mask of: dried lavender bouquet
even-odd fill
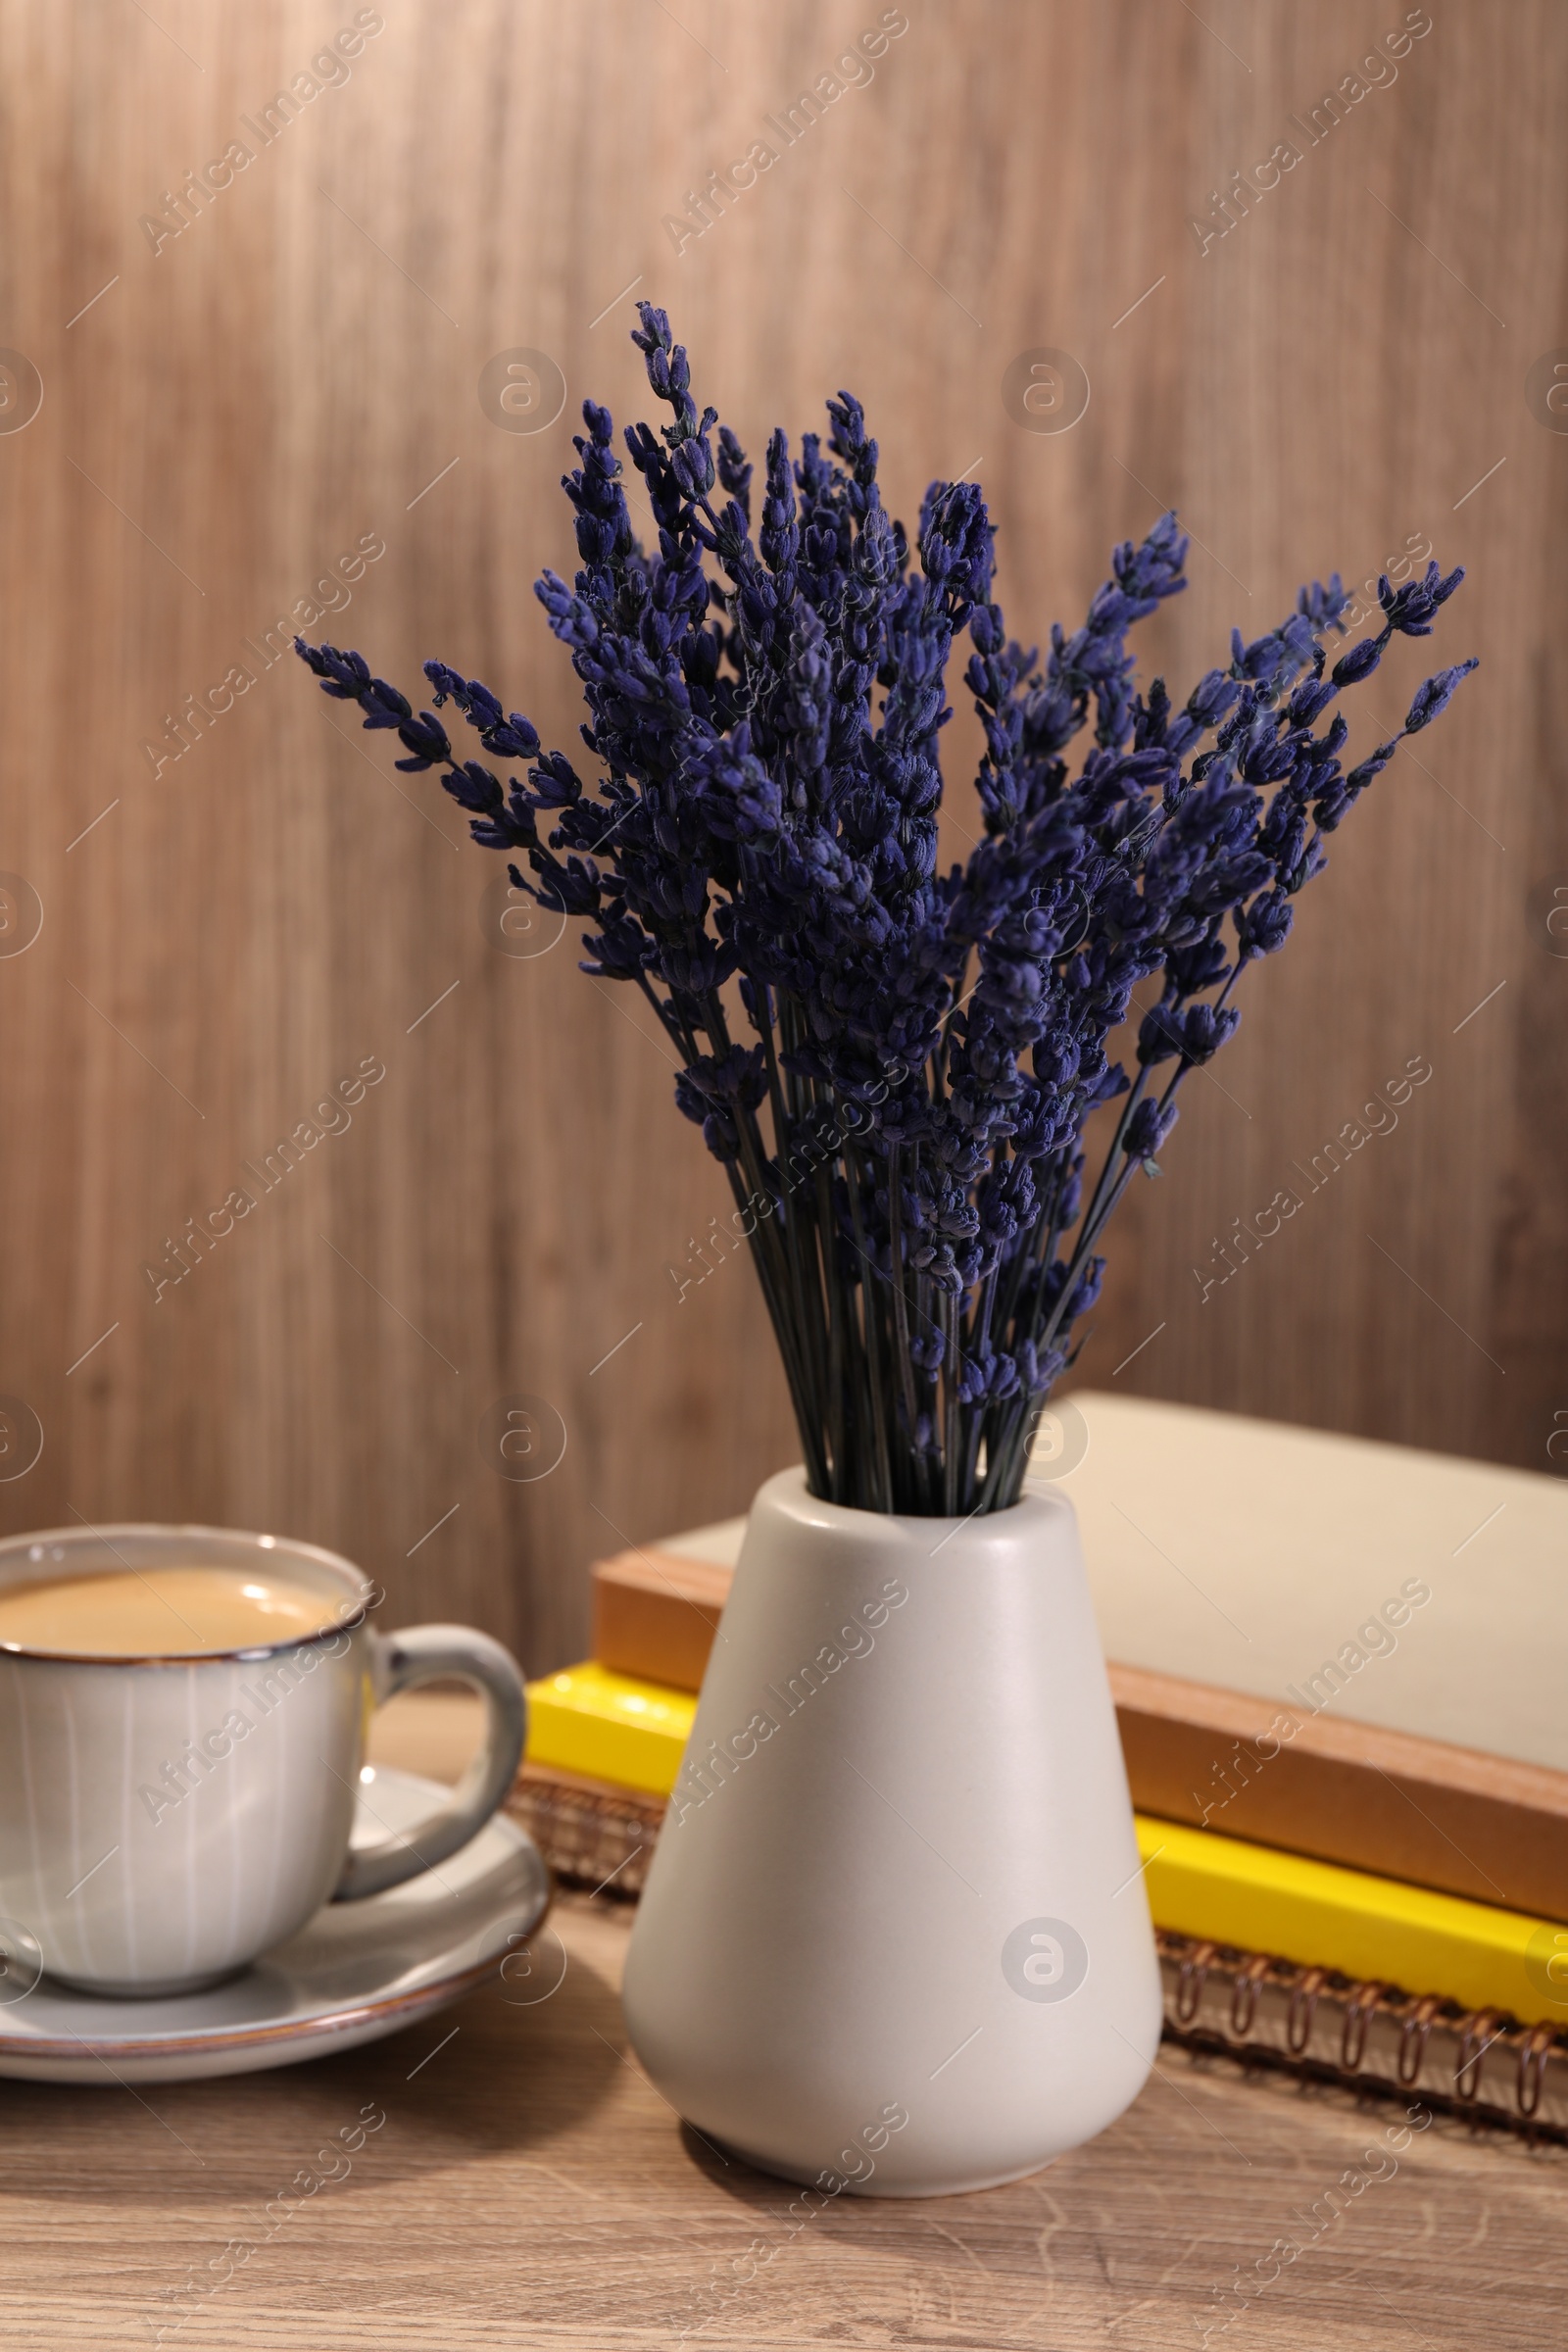
[[[1423,636],[1463,573],[1380,584],[1383,626],[1328,666],[1322,637],[1345,632],[1341,580],[1301,590],[1293,615],[1205,675],[1178,710],[1160,678],[1136,693],[1126,631],[1183,586],[1186,546],[1173,514],[1117,552],[1080,630],[1054,629],[1046,664],[1009,638],[992,593],[994,529],[977,486],[934,483],[913,544],[884,510],[860,404],[843,392],[792,465],[784,433],[771,435],[755,539],[751,465],[710,407],[699,414],[664,313],[639,305],[649,382],[674,421],[625,432],[660,531],[655,552],[633,535],[608,411],[585,402],[579,467],[565,478],[582,564],[571,587],[547,569],[536,590],[585,687],[596,788],[485,687],[439,662],[424,664],[437,708],[453,702],[509,778],[454,750],[442,721],[373,675],[359,654],[296,643],[328,695],[359,703],[367,728],[396,730],[411,772],[437,766],[480,844],[526,859],[511,875],[545,907],[593,922],[584,970],[640,988],[684,1063],[675,1097],[725,1167],[779,1344],[814,1494],[874,1511],[969,1516],[1016,1501],[1041,1409],[1102,1287],[1101,1236],[1136,1168],[1153,1174],[1184,1078],[1231,1038],[1242,971],[1288,939],[1295,896],[1327,862],[1323,842],[1408,736],[1439,716],[1471,661],[1427,679],[1397,733],[1346,774],[1338,694],[1373,673],[1392,635]],[[945,674],[956,632],[968,630],[966,678],[987,739],[975,785],[984,833],[965,864],[937,871]],[[1159,972],[1164,985],[1139,1026],[1134,1073],[1106,1055],[1138,983]],[[1121,1105],[1097,1169],[1086,1172],[1085,1122],[1106,1103]],[[1075,776],[1064,754],[1093,714],[1093,742]]]

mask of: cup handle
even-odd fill
[[[475,1629],[434,1623],[385,1635],[370,1631],[372,1701],[377,1707],[396,1694],[436,1679],[456,1677],[478,1689],[486,1703],[485,1738],[447,1804],[411,1830],[351,1851],[332,1900],[355,1900],[392,1888],[439,1863],[469,1841],[501,1805],[513,1787],[523,1754],[527,1703],[519,1667],[504,1645]]]

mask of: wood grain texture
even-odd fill
[[[726,2352],[824,2345],[986,2347],[988,2352],[1087,2352],[1107,2342],[1150,2352],[1223,2338],[1277,2351],[1372,2352],[1396,2333],[1444,2352],[1533,2352],[1556,2339],[1568,2276],[1560,2231],[1565,2154],[1436,2118],[1401,2141],[1400,2109],[1163,2047],[1154,2081],[1110,2132],[1023,2183],[975,2195],[906,2202],[844,2198],[797,2228],[784,2185],[725,2159],[684,2129],[628,2058],[617,1993],[629,1921],[625,1908],[564,1896],[552,1916],[567,1965],[552,1997],[524,2006],[494,1986],[384,2044],[270,2074],[149,2091],[7,2083],[0,2127],[0,2300],[9,2343],[54,2352],[153,2341],[196,2273],[219,2285],[164,2342],[221,2352],[583,2346],[602,2352],[693,2341]],[[388,1712],[379,1752],[416,1768],[456,1768],[441,1702],[414,1698]],[[263,2211],[367,2106],[387,2116],[352,2166],[274,2226]],[[1233,2292],[1239,2271],[1252,2285],[1247,2306]],[[1367,2185],[1329,2197],[1349,2173]]]
[[[1185,682],[1242,626],[1272,625],[1310,572],[1363,576],[1415,536],[1473,568],[1441,646],[1485,660],[1452,714],[1355,817],[1285,957],[1250,977],[1243,1035],[1210,1080],[1194,1079],[1164,1180],[1128,1203],[1085,1374],[1143,1390],[1540,1465],[1568,1388],[1560,1332],[1568,1235],[1562,1179],[1566,962],[1546,953],[1530,893],[1568,862],[1561,661],[1568,444],[1526,408],[1525,369],[1568,334],[1563,167],[1568,27],[1553,0],[1446,0],[1396,72],[1313,144],[1289,127],[1403,11],[908,0],[909,30],[679,258],[662,223],[880,13],[838,0],[563,10],[545,0],[386,0],[384,29],[156,253],[141,223],[353,21],[348,0],[165,0],[156,12],[0,0],[0,339],[40,370],[42,410],[0,443],[5,530],[0,869],[25,878],[45,910],[37,943],[0,963],[7,1095],[0,1148],[0,1389],[38,1415],[43,1457],[0,1491],[0,1526],[137,1516],[273,1526],[349,1550],[387,1584],[395,1615],[477,1618],[541,1670],[582,1650],[591,1556],[734,1509],[795,1446],[750,1271],[727,1263],[679,1302],[666,1270],[725,1200],[718,1172],[671,1107],[664,1049],[624,996],[576,973],[571,942],[522,960],[496,952],[480,925],[487,862],[428,778],[394,778],[386,743],[347,728],[290,662],[248,654],[363,534],[385,544],[323,629],[409,684],[429,653],[483,675],[570,743],[573,685],[528,591],[539,565],[572,561],[559,477],[585,391],[630,416],[639,397],[624,288],[667,302],[710,394],[757,451],[775,418],[799,432],[846,381],[867,401],[902,514],[935,473],[978,470],[1000,519],[1003,591],[1020,632],[1080,613],[1116,540],[1177,500],[1195,532],[1192,592],[1149,629],[1149,658]],[[142,1271],[366,1055],[387,1077],[158,1304]],[[475,397],[484,363],[514,346],[542,347],[565,375],[567,412],[536,436],[498,430]],[[1014,354],[1047,343],[1078,357],[1094,396],[1070,433],[1019,430],[998,390]],[[486,1410],[515,1394],[545,1398],[567,1443],[549,1477],[509,1485],[479,1450]],[[1433,1079],[1317,1193],[1295,1173],[1414,1054]],[[1295,137],[1302,161],[1206,255],[1189,222],[1230,173]],[[1290,1186],[1304,1204],[1278,1239],[1200,1303],[1213,1244]],[[256,680],[174,759],[165,726],[241,662]],[[1423,663],[1405,647],[1370,694],[1392,721]],[[977,743],[961,707],[949,735],[957,775]]]

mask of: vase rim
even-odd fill
[[[837,1503],[810,1494],[805,1464],[797,1463],[765,1480],[754,1497],[753,1512],[763,1504],[828,1531],[896,1529],[912,1538],[932,1535],[931,1557],[937,1556],[961,1531],[968,1531],[972,1542],[992,1531],[1010,1542],[1030,1518],[1075,1516],[1069,1497],[1055,1492],[1027,1491],[1002,1510],[951,1517],[880,1511]]]

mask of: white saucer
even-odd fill
[[[506,1951],[537,1928],[550,1904],[550,1874],[534,1843],[517,1825],[500,1813],[459,1853],[398,1888],[361,1900],[325,1905],[296,1936],[228,1983],[198,1994],[142,2000],[96,1997],[41,1980],[24,1999],[0,2007],[0,2076],[66,2082],[172,2082],[277,2067],[374,2040],[448,2005],[493,1974]],[[355,1843],[411,1829],[450,1797],[449,1789],[406,1772],[380,1767],[365,1774]]]

